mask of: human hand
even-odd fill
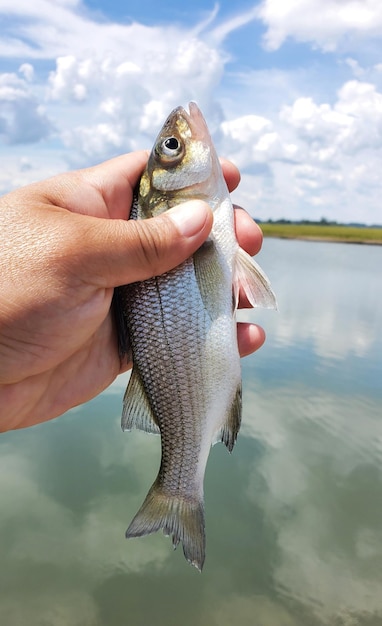
[[[114,287],[144,279],[165,272],[179,264],[194,252],[208,236],[212,225],[212,215],[208,205],[199,201],[192,201],[192,207],[183,205],[150,220],[127,222],[134,189],[146,164],[148,152],[142,151],[125,155],[88,169],[64,174],[15,191],[0,199],[0,219],[2,239],[0,251],[0,266],[2,286],[0,297],[0,431],[29,426],[57,416],[69,409],[94,397],[109,385],[117,375],[132,365],[120,362],[110,306]],[[237,235],[241,246],[251,254],[258,252],[262,241],[261,230],[241,208],[235,211]],[[265,337],[262,329],[253,324],[238,324],[239,349],[242,356],[252,352],[262,345]],[[231,163],[223,161],[223,168],[228,187],[232,192],[241,178],[238,171]]]

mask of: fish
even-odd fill
[[[234,228],[234,211],[221,166],[203,115],[195,102],[190,102],[188,111],[180,106],[171,112],[156,139],[131,207],[130,220],[146,219],[160,214],[179,203],[196,198],[206,200],[213,212],[213,225],[209,237],[193,255],[177,267],[159,276],[117,288],[114,293],[120,355],[131,350],[133,367],[123,401],[122,428],[125,432],[135,428],[161,435],[161,461],[158,474],[141,507],[126,530],[126,538],[142,536],[161,530],[172,539],[174,549],[181,542],[186,560],[201,571],[204,563],[206,546],[203,484],[206,465],[211,446],[220,440],[232,452],[240,428],[242,408],[242,383],[235,314],[239,298],[239,289],[243,290],[252,306],[276,308],[276,299],[267,277],[258,265],[238,244]]]

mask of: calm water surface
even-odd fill
[[[382,626],[382,247],[266,240],[259,260],[271,278],[279,300],[279,312],[244,312],[242,318],[258,321],[266,327],[268,341],[261,351],[243,361],[244,409],[242,432],[231,457],[222,445],[213,447],[206,473],[207,560],[202,576],[185,562],[181,548],[174,552],[169,541],[162,534],[126,541],[124,531],[154,479],[159,461],[159,439],[137,432],[123,434],[118,423],[126,376],[95,400],[51,423],[0,436],[0,624],[6,626],[150,626],[355,626]]]

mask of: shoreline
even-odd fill
[[[337,237],[333,237],[320,235],[314,236],[302,235],[294,234],[296,235],[288,234],[277,234],[265,233],[262,230],[264,238],[272,238],[283,239],[296,240],[317,242],[338,243],[364,245],[382,246],[382,240],[364,239],[356,238],[356,239]],[[259,226],[261,227],[261,223]]]
[[[264,237],[271,237],[285,239],[293,239],[311,241],[341,243],[352,243],[362,245],[382,245],[382,227],[374,227],[339,224],[324,224],[309,222],[300,223],[296,222],[261,222],[260,220],[259,225],[263,233]]]

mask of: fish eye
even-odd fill
[[[162,142],[162,149],[163,155],[168,156],[170,157],[179,155],[181,151],[182,147],[179,141],[176,137],[172,136],[167,138]]]
[[[170,137],[164,141],[164,146],[170,150],[177,150],[179,146],[179,144],[178,140],[174,137]]]

